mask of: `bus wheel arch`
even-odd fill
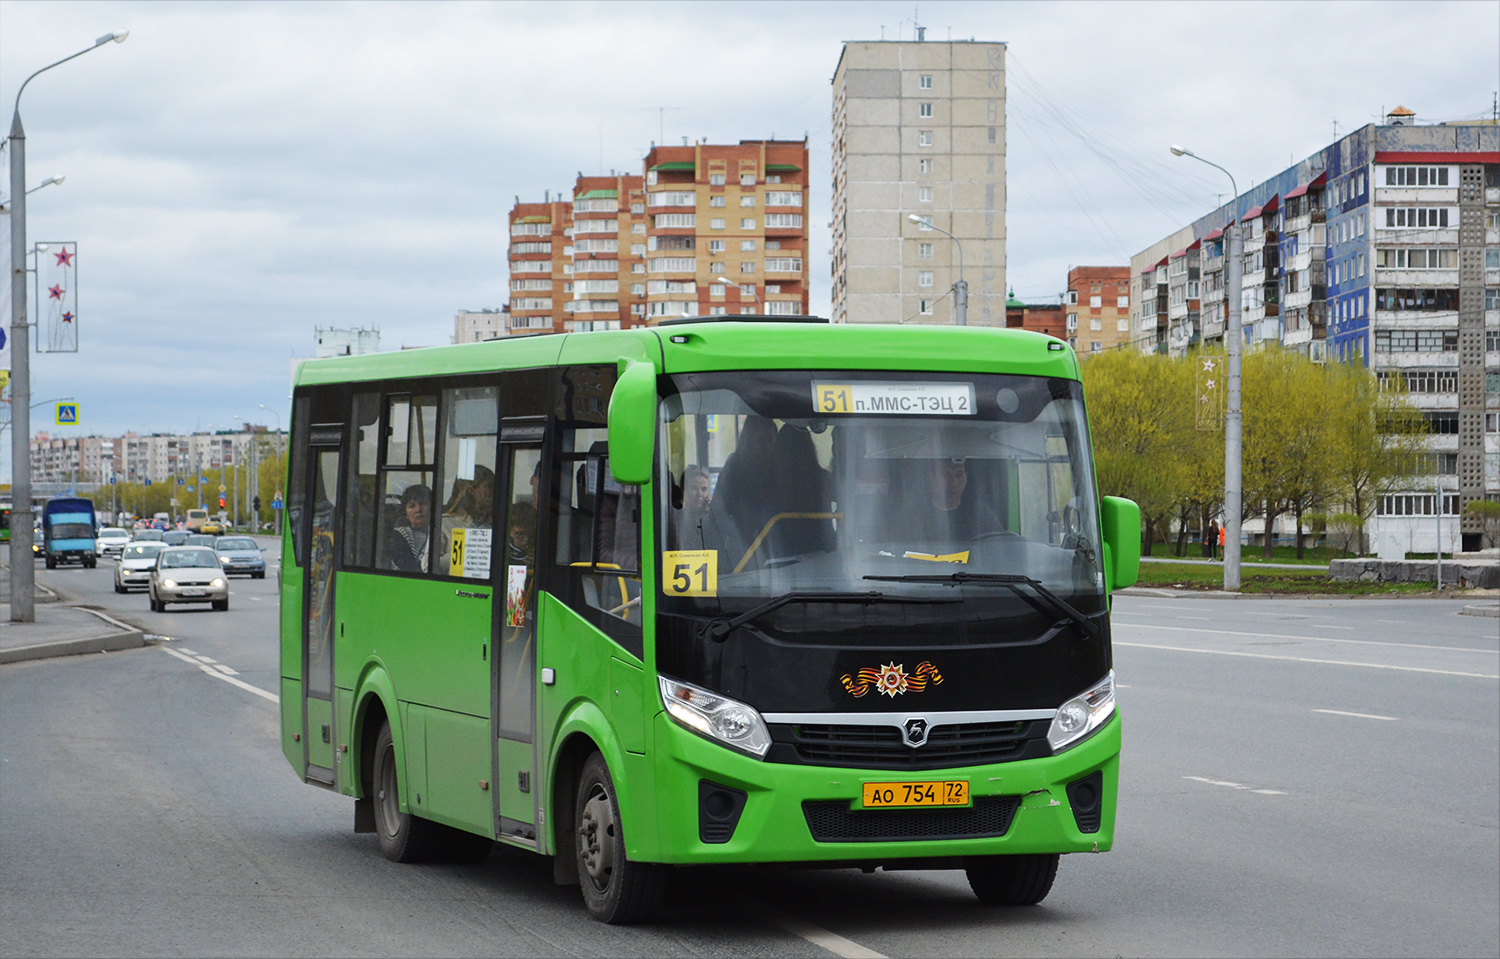
[[[590,756],[600,751],[600,747],[589,734],[575,731],[567,736],[556,751],[551,780],[551,820],[553,825],[554,881],[556,885],[576,885],[580,884],[575,847],[575,807],[579,778]]]

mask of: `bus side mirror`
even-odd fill
[[[1101,522],[1104,542],[1106,579],[1108,588],[1112,591],[1133,585],[1138,580],[1141,544],[1140,509],[1134,501],[1120,497],[1103,497],[1101,503]]]
[[[612,474],[620,484],[638,486],[647,483],[651,477],[654,448],[657,397],[655,370],[649,362],[627,361],[615,385],[608,408],[609,467]]]

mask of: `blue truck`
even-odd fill
[[[52,569],[63,563],[78,563],[87,568],[95,568],[97,561],[95,533],[97,529],[96,516],[93,501],[81,498],[55,498],[48,501],[43,508],[43,553],[47,568]]]

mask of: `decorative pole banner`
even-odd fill
[[[1224,358],[1214,355],[1201,355],[1197,361],[1196,381],[1195,424],[1197,431],[1217,431],[1223,428],[1225,383]]]
[[[36,283],[40,289],[36,296],[39,312],[45,310],[47,318],[45,349],[38,352],[78,352],[77,261],[76,241],[46,243],[48,249],[38,252]]]

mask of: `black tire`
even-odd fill
[[[443,830],[435,823],[399,810],[399,773],[390,726],[386,721],[378,734],[374,751],[372,796],[377,835],[383,856],[393,861],[407,863],[426,862],[440,857],[444,851]]]
[[[1025,906],[1038,904],[1046,898],[1055,880],[1060,858],[1059,854],[1021,854],[971,858],[966,863],[966,874],[972,890],[982,903],[995,906]]]
[[[265,579],[266,574],[263,570],[252,574],[252,578],[257,579]]]
[[[120,594],[127,592],[127,591],[119,582],[115,582],[114,587],[115,593]]]
[[[46,569],[55,569],[57,564],[55,559],[49,556],[45,560]]]
[[[218,600],[212,601],[212,608],[216,611],[227,611],[229,608],[229,603],[227,599],[223,600]]]
[[[575,853],[582,894],[589,912],[596,920],[610,924],[624,924],[648,919],[658,911],[664,898],[666,869],[658,864],[634,862],[627,857],[618,804],[611,776],[603,756],[596,752],[585,763],[581,773],[575,808]]]

